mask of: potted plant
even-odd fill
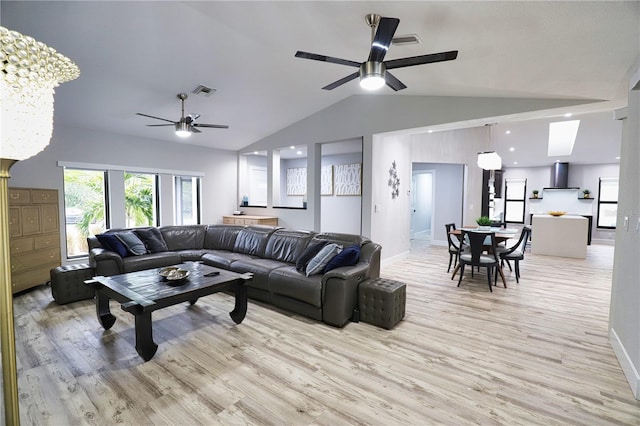
[[[537,190],[533,190],[532,193],[533,194],[533,198],[538,198],[539,191]]]
[[[478,218],[477,217],[476,222],[478,225],[479,230],[489,230],[491,226],[492,222],[492,220],[487,216],[482,216]]]
[[[584,189],[583,192],[583,197],[585,198],[589,198],[590,196],[590,190],[588,189]]]

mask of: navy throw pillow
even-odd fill
[[[168,248],[160,231],[156,228],[150,228],[146,229],[137,229],[133,232],[141,239],[149,253],[155,253],[168,251]]]
[[[348,247],[343,250],[332,259],[329,262],[324,268],[323,273],[326,273],[331,270],[339,267],[346,266],[352,266],[358,263],[360,254],[360,245],[354,245]]]
[[[126,246],[117,238],[115,234],[106,233],[102,234],[94,235],[98,240],[102,246],[108,250],[118,253],[123,258],[127,256],[128,250]]]
[[[121,232],[117,232],[116,236],[127,248],[130,254],[135,255],[142,255],[147,253],[147,249],[142,241],[134,232],[130,231],[125,231]]]
[[[305,249],[296,262],[296,270],[299,272],[304,273],[310,260],[314,258],[327,243],[328,245],[328,241],[322,241],[315,243],[311,244]]]

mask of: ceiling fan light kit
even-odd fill
[[[376,14],[366,14],[365,19],[366,24],[371,27],[372,39],[370,51],[368,59],[363,62],[359,62],[317,54],[301,51],[296,52],[295,57],[360,68],[359,71],[351,74],[322,88],[326,90],[331,90],[359,77],[361,87],[367,90],[374,90],[379,89],[386,84],[396,92],[408,87],[386,70],[444,61],[456,60],[458,51],[450,51],[384,61],[385,56],[393,40],[394,35],[400,21],[396,18],[382,17]]]
[[[386,67],[384,63],[379,62],[367,61],[360,66],[360,86],[366,90],[377,90],[383,87],[386,83],[385,75],[386,71]]]
[[[188,97],[188,95],[184,93],[179,93],[177,96],[181,103],[181,118],[177,121],[175,121],[146,114],[140,113],[135,113],[138,115],[167,122],[172,124],[167,124],[147,125],[148,127],[175,126],[175,134],[179,137],[183,138],[188,137],[193,133],[202,133],[197,127],[228,129],[229,125],[219,125],[213,124],[195,123],[194,121],[201,116],[198,114],[190,114],[185,117],[184,108],[184,102]]]
[[[189,124],[181,121],[182,122],[176,122],[175,125],[175,132],[178,137],[185,138],[190,136],[191,134],[191,130]]]

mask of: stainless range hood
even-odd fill
[[[557,162],[552,165],[551,182],[551,188],[568,188],[569,162]]]

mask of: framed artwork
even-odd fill
[[[361,163],[352,163],[354,164],[335,165],[335,193],[339,196],[361,196]]]
[[[332,164],[327,166],[321,166],[321,195],[333,195],[333,168]]]
[[[286,192],[288,196],[301,196],[306,194],[307,174],[307,168],[288,168],[286,175]]]

